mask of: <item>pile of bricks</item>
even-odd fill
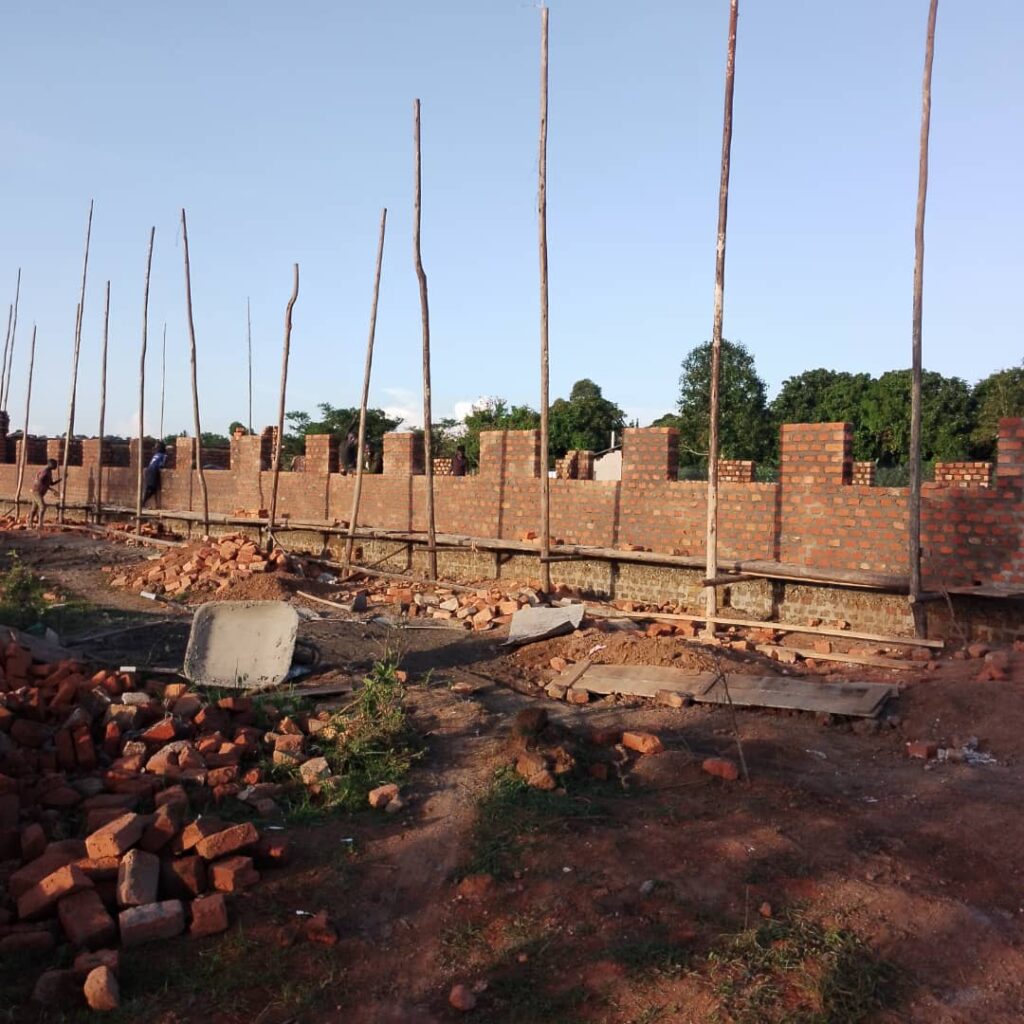
[[[468,591],[447,589],[441,584],[414,584],[402,586],[382,580],[378,585],[369,587],[368,602],[371,606],[400,606],[400,611],[408,616],[437,620],[451,620],[475,631],[485,631],[510,623],[513,615],[522,608],[537,605],[544,601],[539,592],[539,580],[533,585],[523,585],[506,581]],[[557,598],[571,595],[570,588],[561,587],[553,596]]]
[[[170,596],[191,592],[199,593],[225,591],[235,580],[248,578],[256,574],[291,570],[291,561],[283,550],[277,547],[268,555],[264,554],[253,541],[241,535],[233,534],[201,543],[173,549],[153,560],[129,570],[118,571],[110,580],[112,586],[139,592],[145,591]]]
[[[309,764],[302,728],[268,709],[274,732],[257,727],[257,708],[245,697],[227,697],[212,706],[182,683],[141,682],[134,674],[101,671],[91,675],[78,662],[35,663],[29,651],[12,642],[0,654],[0,955],[20,954],[45,959],[52,953],[70,967],[45,971],[37,982],[34,999],[46,1005],[67,1007],[85,1003],[99,1010],[117,1006],[118,945],[127,947],[188,933],[205,937],[228,927],[229,895],[257,883],[260,869],[282,865],[289,855],[285,841],[261,836],[251,822],[231,825],[210,814],[195,814],[230,795],[269,814],[283,787],[263,782],[261,769],[244,763],[273,751],[274,762],[302,763],[303,777],[327,775],[326,765]]]

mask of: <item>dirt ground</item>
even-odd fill
[[[406,810],[391,817],[372,811],[284,827],[296,850],[291,865],[233,900],[234,927],[225,935],[122,952],[123,1007],[109,1017],[160,1022],[418,1024],[462,1019],[499,1024],[812,1021],[1005,1022],[1024,1020],[1024,819],[1021,814],[1024,737],[1024,653],[1013,653],[1008,682],[976,682],[980,662],[941,655],[934,667],[894,673],[843,666],[842,677],[898,681],[901,693],[877,730],[790,712],[736,710],[751,783],[722,781],[701,771],[703,757],[737,755],[729,709],[704,706],[675,709],[609,698],[579,708],[547,700],[541,692],[552,656],[581,657],[599,643],[603,660],[691,666],[696,648],[681,638],[592,631],[507,653],[501,631],[475,634],[444,628],[401,628],[331,616],[303,622],[301,635],[318,646],[323,662],[357,678],[387,651],[398,653],[409,676],[408,705],[423,748],[408,785]],[[138,561],[154,553],[75,534],[11,534],[0,537],[0,558],[16,545],[23,560],[71,598],[61,632],[65,643],[149,615],[147,628],[79,645],[83,653],[111,663],[180,665],[188,633],[188,614],[109,587],[101,566]],[[585,738],[596,728],[657,732],[667,751],[638,760],[625,778],[574,779],[554,793],[524,791],[509,780],[517,744],[511,726],[523,707],[544,707],[558,736],[589,756]],[[958,747],[973,737],[998,763],[981,765],[908,759],[905,742],[924,739]],[[302,912],[325,909],[342,937],[335,947],[301,941]],[[9,991],[0,993],[0,1020],[55,1020]],[[476,1007],[465,1013],[448,1005],[456,982],[474,992]],[[765,661],[736,654],[729,670],[765,672]]]

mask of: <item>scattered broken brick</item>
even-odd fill
[[[727,781],[736,781],[739,777],[739,769],[735,762],[727,758],[714,757],[705,759],[702,763],[702,769],[705,773]]]

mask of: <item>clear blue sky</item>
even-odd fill
[[[146,238],[156,224],[146,429],[156,432],[161,328],[168,322],[167,431],[191,427],[179,209],[188,208],[204,428],[221,431],[245,413],[245,302],[252,297],[257,373],[256,426],[275,419],[282,326],[293,261],[302,264],[287,408],[358,403],[379,209],[390,211],[371,401],[420,416],[419,307],[411,244],[413,97],[423,102],[424,178],[423,248],[432,304],[435,419],[484,394],[538,405],[538,298],[535,212],[539,12],[521,0],[242,3],[39,0],[7,6],[0,43],[0,291],[4,323],[19,264],[23,285],[11,405],[12,427],[21,427],[29,330],[40,325],[33,431],[63,430],[87,206],[96,199],[76,429],[96,432],[103,282],[112,280],[110,431],[134,429]],[[724,331],[750,346],[772,393],[785,377],[819,365],[876,373],[908,364],[920,90],[927,0],[866,0],[856,3],[741,2]],[[552,397],[587,375],[642,423],[673,408],[682,356],[710,335],[727,0],[552,0],[549,175]],[[973,381],[1022,358],[1024,204],[1021,200],[1024,10],[1018,0],[943,1],[938,14],[923,346],[926,367]]]

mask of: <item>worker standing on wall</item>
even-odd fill
[[[458,445],[456,452],[452,459],[452,475],[458,477],[462,477],[466,475],[468,466],[464,445]]]
[[[144,472],[144,489],[142,501],[143,506],[153,497],[159,494],[161,482],[161,472],[167,462],[167,450],[165,442],[161,441],[157,443],[153,454]]]

